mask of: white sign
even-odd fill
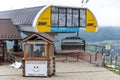
[[[47,76],[47,61],[40,61],[30,60],[26,60],[25,63],[25,76]]]

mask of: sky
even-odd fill
[[[96,18],[99,26],[120,26],[120,19],[119,21],[120,17],[120,0],[89,0],[87,4],[84,4],[84,6],[82,6],[81,2],[83,1],[81,0],[0,0],[0,11],[10,10],[24,8],[32,7],[36,6],[49,5],[57,5],[70,6],[81,7],[86,7],[90,9],[92,11]]]

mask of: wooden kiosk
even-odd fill
[[[41,77],[45,77],[50,76],[55,74],[55,64],[54,49],[54,43],[57,41],[52,37],[50,36],[46,33],[33,33],[33,34],[29,36],[20,42],[21,43],[25,44],[24,45],[24,51],[23,66],[23,76],[27,77],[31,76],[32,77],[37,77],[35,76]]]

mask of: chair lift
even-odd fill
[[[64,50],[81,50],[85,51],[85,40],[83,38],[79,37],[79,34],[77,32],[77,36],[67,37],[61,40],[61,49]]]

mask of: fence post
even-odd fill
[[[95,54],[95,62],[97,62],[97,56],[98,52],[96,53]]]
[[[103,64],[102,64],[104,68],[105,66],[106,55],[104,54],[102,55],[103,59]]]
[[[96,54],[95,52],[95,65],[98,66],[98,63],[99,65],[97,58],[98,60],[98,50]]]
[[[92,57],[91,53],[90,56],[90,62],[91,64]]]
[[[77,54],[77,62],[79,59],[79,51]]]

